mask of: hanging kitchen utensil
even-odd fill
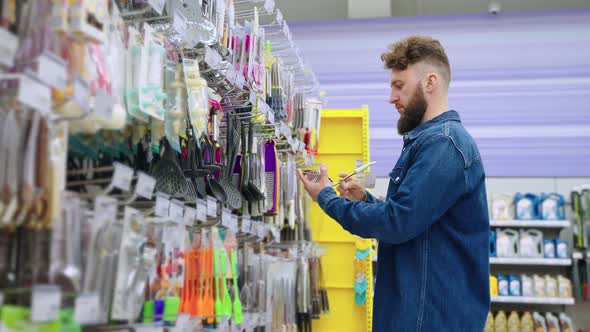
[[[178,161],[178,157],[175,151],[171,147],[167,139],[163,137],[161,144],[162,146],[160,151],[164,150],[163,156],[154,167],[152,175],[156,180],[156,190],[170,195],[176,197],[185,197],[188,191],[188,186]]]
[[[279,162],[276,148],[276,144],[274,140],[268,140],[265,144],[265,166],[266,198],[266,205],[268,210],[266,212],[270,214],[274,214],[278,213],[279,205]]]
[[[226,192],[228,198],[226,203],[234,209],[238,209],[242,207],[242,196],[238,189],[232,184],[231,176],[233,172],[237,155],[237,150],[239,146],[240,134],[240,126],[235,126],[235,118],[229,115],[227,119],[228,124],[227,135],[226,160],[227,163],[224,170],[220,184]]]

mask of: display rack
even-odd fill
[[[546,228],[568,228],[571,224],[569,220],[490,220],[490,227],[509,227]]]
[[[552,259],[546,258],[523,258],[515,257],[517,258],[499,257],[489,257],[490,264],[495,265],[528,265],[551,266],[570,266],[572,263],[572,259],[568,258],[559,259],[559,258]]]
[[[575,298],[559,298],[537,297],[529,297],[507,296],[495,296],[491,298],[491,303],[501,303],[524,304],[528,304],[551,305],[575,305]]]

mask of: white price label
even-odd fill
[[[280,243],[280,233],[279,228],[273,225],[269,225],[270,231],[272,235],[275,240],[275,242]]]
[[[86,325],[97,324],[100,322],[101,312],[100,298],[98,294],[94,293],[82,293],[75,299],[75,303],[74,316],[76,322],[81,325]]]
[[[104,90],[100,89],[97,93],[95,97],[94,109],[94,113],[108,119],[112,117],[114,102],[113,97]]]
[[[188,206],[185,206],[184,213],[184,224],[189,226],[193,225],[193,224],[196,219],[196,209]]]
[[[162,193],[157,193],[156,198],[155,211],[155,215],[159,217],[165,217],[169,216],[170,203],[169,196],[166,195]]]
[[[135,193],[139,196],[150,200],[152,199],[155,186],[156,182],[156,179],[150,176],[143,172],[138,172],[138,181],[135,188]]]
[[[250,92],[249,100],[252,105],[256,105],[257,95],[256,91],[253,90],[251,91]]]
[[[245,233],[251,234],[252,223],[250,217],[251,216],[243,215],[242,218],[241,230],[244,234]]]
[[[258,108],[263,115],[267,116],[267,112],[268,112],[266,103],[265,102],[262,97],[258,97]]]
[[[270,14],[274,11],[275,3],[275,1],[273,0],[265,0],[264,7],[267,13]]]
[[[189,332],[194,330],[193,325],[190,319],[190,315],[186,314],[179,314],[176,321],[174,331],[177,332]]]
[[[50,113],[52,102],[50,88],[38,81],[26,75],[22,75],[20,81],[18,96],[18,100],[23,103],[42,113]]]
[[[9,31],[5,28],[0,28],[0,40],[2,40],[2,43],[0,43],[0,65],[3,65],[7,67],[12,67],[14,64],[14,59],[16,52],[18,48],[18,37]]]
[[[223,207],[221,217],[221,222],[222,226],[227,227],[225,228],[231,229],[231,211],[228,209]]]
[[[31,321],[36,322],[45,322],[57,320],[59,316],[62,295],[59,287],[51,285],[38,285],[33,287],[32,294],[31,317]]]
[[[130,190],[134,172],[132,168],[126,165],[116,162],[113,164],[114,168],[114,172],[112,181],[112,185],[117,188],[123,191],[128,191]]]
[[[232,84],[235,84],[235,82],[237,75],[237,71],[231,68],[229,69],[228,70],[226,76],[227,80]]]
[[[267,233],[267,229],[265,224],[261,222],[256,222],[256,233],[257,237],[261,238],[261,239],[265,237]]]
[[[275,118],[274,111],[267,105],[266,104],[267,112],[267,117],[268,121],[272,124],[275,124]]]
[[[212,47],[207,47],[206,50],[205,57],[205,61],[209,66],[213,68],[217,68],[221,62],[223,60],[221,56],[216,50],[211,48]]]
[[[187,19],[180,11],[176,10],[174,14],[173,21],[173,26],[176,31],[183,37],[186,35],[187,31]]]
[[[277,124],[275,124],[275,137],[279,138],[280,136],[280,126]]]
[[[277,9],[276,12],[276,20],[278,24],[282,24],[284,19],[283,16],[282,11],[281,13],[280,9]]]
[[[244,86],[246,83],[244,76],[243,77],[242,73],[238,72],[238,74],[236,78],[236,85],[241,88],[244,87]]]
[[[217,201],[215,198],[211,197],[207,197],[207,216],[210,217],[216,217],[217,215]]]
[[[196,204],[196,217],[199,222],[206,222],[207,220],[207,203],[205,200],[197,199]]]
[[[67,83],[67,73],[66,69],[65,62],[52,53],[44,52],[39,56],[38,78],[46,84],[54,88],[61,90],[65,90]]]
[[[179,222],[183,222],[184,220],[184,203],[178,200],[174,199],[172,199],[170,203],[169,212],[169,217],[171,217],[174,221]]]
[[[230,230],[234,233],[238,233],[239,231],[238,220],[238,216],[234,214],[231,215]]]
[[[89,102],[89,98],[90,96],[88,83],[84,80],[79,77],[75,77],[74,82],[74,99],[84,111],[88,112],[90,107]]]
[[[292,138],[292,134],[291,130],[288,126],[288,125],[283,122],[281,122],[281,132],[289,142]]]
[[[162,15],[164,7],[166,3],[166,0],[148,0],[149,5],[160,15]]]
[[[136,332],[163,332],[164,330],[164,328],[160,326],[140,325],[134,325],[133,327]],[[121,330],[124,331],[129,331],[127,330]]]

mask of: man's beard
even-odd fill
[[[428,103],[425,101],[423,90],[419,83],[412,98],[404,108],[404,112],[400,113],[400,117],[397,124],[398,133],[402,135],[412,130],[418,126],[421,122],[426,111],[428,107]]]

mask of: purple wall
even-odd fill
[[[519,13],[492,15],[472,15],[305,22],[294,23],[290,26],[297,44],[315,72],[322,87],[327,92],[328,108],[357,108],[364,104],[369,105],[370,119],[371,159],[378,161],[376,172],[383,177],[390,171],[399,155],[402,143],[394,128],[398,115],[393,106],[388,104],[388,73],[383,68],[379,57],[388,44],[409,34],[427,34],[439,39],[445,47],[451,62],[453,77],[450,90],[450,107],[459,111],[467,128],[478,141],[488,176],[590,176],[590,10]]]

